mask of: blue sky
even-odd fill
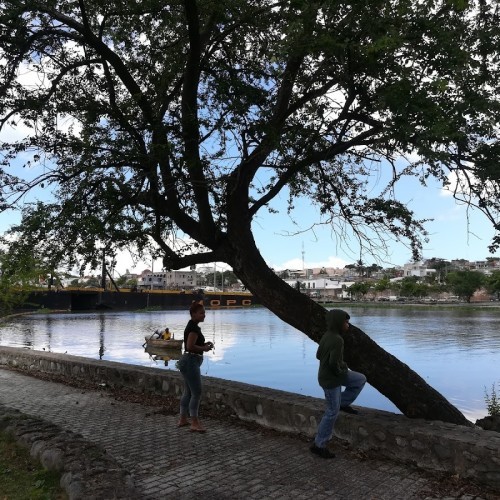
[[[464,258],[470,260],[483,260],[490,255],[488,248],[494,233],[491,225],[481,213],[469,210],[468,215],[466,206],[457,204],[450,194],[446,194],[435,182],[426,188],[420,185],[417,179],[406,179],[396,190],[397,197],[416,213],[417,218],[434,220],[425,225],[429,233],[429,242],[424,245],[423,258],[439,257],[446,259]],[[350,251],[348,245],[335,239],[330,228],[326,227],[316,229],[314,234],[310,232],[292,237],[283,235],[287,230],[291,232],[298,230],[286,215],[261,217],[254,225],[255,238],[259,247],[267,262],[276,269],[293,268],[302,269],[302,252],[304,252],[304,267],[342,267],[346,264],[355,263],[359,258],[359,250],[354,246]],[[368,264],[376,262],[384,267],[392,265],[402,265],[411,261],[411,252],[404,244],[395,242],[388,242],[389,255],[379,254],[377,259],[368,255],[363,255],[363,261]],[[318,212],[307,200],[303,200],[295,210],[297,220],[304,229],[319,218]]]
[[[313,231],[299,233],[320,220],[319,212],[308,199],[297,200],[292,214],[295,224],[286,212],[286,192],[272,201],[271,207],[280,213],[269,214],[263,208],[254,219],[253,227],[256,243],[267,263],[276,270],[327,267],[342,267],[357,262],[360,257],[354,238],[339,240],[328,226],[316,226]],[[428,187],[423,187],[416,178],[403,178],[395,188],[396,198],[407,205],[419,219],[434,219],[426,224],[430,241],[424,245],[423,258],[437,257],[449,260],[459,258],[470,260],[483,260],[489,256],[488,247],[494,234],[491,224],[479,211],[467,211],[467,206],[457,204],[451,195],[445,193],[437,182],[430,180]],[[363,254],[363,262],[368,265],[375,262],[384,267],[401,266],[411,261],[411,251],[402,243],[387,241],[388,254],[379,253],[377,257]],[[151,261],[134,263],[126,251],[119,257],[117,271],[120,275],[127,270],[138,272],[152,267]],[[374,170],[370,188],[374,197],[385,186],[390,170],[379,164],[378,170]],[[9,212],[0,214],[0,232],[4,232],[11,224],[19,222],[20,218],[16,213]],[[36,169],[25,168],[22,173],[31,177],[36,175]],[[37,198],[47,198],[50,194],[38,188]],[[159,270],[162,266],[160,259],[153,264],[154,270]],[[493,255],[500,257],[500,251]],[[228,268],[223,263],[220,268]]]
[[[286,194],[272,201],[272,207],[279,210],[280,214],[268,214],[263,210],[256,217],[253,226],[255,239],[262,254],[269,265],[275,269],[295,269],[325,267],[337,267],[342,268],[347,264],[351,264],[359,260],[359,251],[353,240],[345,242],[337,239],[329,226],[317,227],[312,231],[291,235],[309,227],[320,219],[317,209],[306,199],[298,200],[293,215],[296,225],[286,213]],[[488,246],[494,233],[491,225],[481,213],[467,210],[466,206],[458,204],[435,183],[426,188],[422,187],[416,179],[411,178],[403,181],[396,189],[396,196],[416,213],[417,218],[435,219],[425,225],[429,232],[429,242],[424,245],[423,258],[439,257],[446,259],[464,258],[470,260],[484,260],[489,255]],[[366,264],[377,263],[385,267],[396,265],[403,265],[411,260],[411,252],[403,243],[388,242],[389,254],[379,254],[377,259],[368,255],[363,255],[363,260]],[[134,264],[128,254],[124,253],[119,258],[117,272],[121,274],[128,270],[138,272],[151,267],[151,260]],[[19,216],[13,213],[0,214],[0,232],[6,230],[11,224],[19,221]],[[161,260],[154,262],[154,270],[161,270]],[[228,267],[221,264],[220,269]],[[498,251],[495,256],[500,256]]]

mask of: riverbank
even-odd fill
[[[361,415],[341,415],[336,426],[337,436],[359,452],[376,452],[378,456],[404,463],[415,465],[424,470],[443,472],[474,481],[500,492],[500,434],[491,431],[413,419],[383,411],[361,408]],[[0,348],[0,365],[34,375],[53,375],[69,381],[79,381],[91,384],[96,388],[103,387],[140,394],[150,394],[158,397],[171,396],[178,398],[182,390],[182,380],[178,372],[131,366],[123,363],[107,362],[65,355],[10,348]],[[204,376],[204,406],[234,416],[240,420],[255,423],[262,427],[309,438],[313,437],[325,403],[320,399]]]
[[[28,314],[41,313],[56,313],[116,310],[123,311],[155,311],[186,310],[192,300],[192,294],[184,294],[177,292],[129,292],[121,294],[114,292],[102,292],[91,290],[83,293],[74,291],[63,292],[37,292],[30,298],[30,307],[19,309],[11,314],[4,316],[0,316],[0,320]],[[327,309],[337,308],[346,309],[366,308],[371,309],[408,309],[415,308],[419,310],[458,310],[469,311],[488,310],[500,313],[500,301],[476,302],[439,302],[407,301],[403,302],[395,301],[332,300],[312,299]],[[251,294],[241,293],[218,292],[205,295],[204,299],[207,309],[232,308],[265,308]]]
[[[484,388],[489,388],[498,378],[498,357],[495,353],[500,350],[499,315],[487,309],[472,312],[457,308],[350,308],[346,305],[345,309],[351,314],[353,324],[365,331],[376,343],[413,369],[463,413],[472,422],[485,416]],[[202,329],[206,337],[216,345],[215,351],[206,356],[202,370],[207,375],[322,398],[322,392],[317,383],[316,343],[282,321],[263,307],[208,310]],[[37,314],[33,317],[20,317],[3,324],[0,330],[0,345],[62,353],[152,367],[162,370],[174,370],[174,361],[160,359],[149,355],[142,346],[145,336],[166,325],[178,337],[185,327],[187,313],[183,309],[151,312],[132,312],[116,311],[55,314]],[[374,388],[368,385],[362,392],[357,402],[361,405],[397,413],[397,408]],[[67,335],[76,331],[78,335]]]
[[[345,441],[334,438],[330,444],[336,455],[335,460],[323,460],[309,452],[308,438],[267,429],[255,424],[241,421],[229,411],[214,413],[202,402],[202,418],[208,430],[205,434],[193,433],[187,428],[177,428],[178,398],[166,395],[161,396],[95,386],[82,380],[68,385],[0,368],[0,394],[5,402],[17,410],[5,410],[1,415],[8,415],[10,427],[35,454],[39,453],[50,468],[59,466],[65,479],[62,483],[72,500],[119,498],[123,500],[158,500],[168,498],[183,500],[198,498],[209,500],[234,499],[257,500],[272,498],[282,500],[312,498],[320,500],[357,500],[361,498],[420,500],[425,499],[498,500],[500,495],[490,488],[444,472],[424,471],[412,465],[386,459],[377,452],[361,451],[352,447]],[[192,468],[193,463],[197,464],[195,475]],[[18,423],[26,430],[18,430]]]
[[[381,302],[375,301],[353,301],[349,300],[335,301],[330,301],[326,302],[317,300],[315,301],[327,308],[357,308],[361,307],[365,308],[384,309],[394,309],[392,308],[404,309],[413,308],[434,310],[436,309],[453,310],[458,308],[465,311],[470,310],[472,311],[486,309],[491,310],[496,312],[500,312],[500,302],[496,301],[482,302],[473,302],[469,303],[463,302],[437,302],[429,303],[414,301],[416,302],[406,301],[408,302],[388,301]]]

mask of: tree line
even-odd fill
[[[365,298],[370,292],[376,295],[389,292],[404,298],[417,299],[428,297],[436,297],[443,293],[451,293],[464,301],[469,302],[476,291],[483,289],[498,300],[500,296],[500,270],[496,270],[487,275],[479,271],[467,270],[455,270],[446,273],[443,277],[431,276],[423,278],[412,276],[404,277],[399,281],[392,281],[387,277],[374,281],[359,281],[350,286],[348,290],[354,298]]]

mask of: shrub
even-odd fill
[[[488,415],[493,416],[500,416],[500,401],[498,397],[496,392],[495,383],[492,383],[491,394],[488,393],[485,386],[485,400],[488,412]]]

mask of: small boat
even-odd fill
[[[149,347],[161,348],[168,349],[181,349],[183,343],[183,339],[170,339],[166,340],[164,339],[154,338],[146,336],[145,339],[145,345]]]
[[[183,343],[183,339],[175,339],[173,334],[168,327],[161,331],[158,329],[149,336],[145,336],[145,342],[142,346],[147,348],[151,347],[167,349],[181,349]]]

